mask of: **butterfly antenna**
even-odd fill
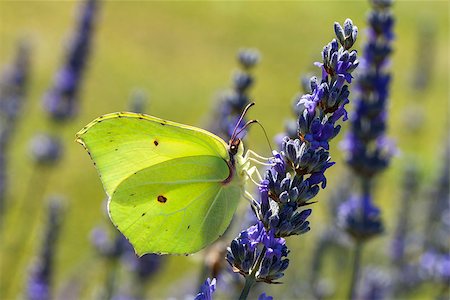
[[[249,109],[251,107],[256,104],[253,102],[252,102],[248,104],[247,105],[244,109],[235,127],[231,136],[231,140],[234,140],[236,137],[242,130],[239,131],[239,133],[236,133],[240,123]],[[245,124],[243,128],[245,128],[246,125]]]
[[[269,139],[267,133],[265,129],[262,125],[258,120],[250,120],[236,133],[236,137],[237,136],[250,125],[255,123],[259,125],[262,129],[264,133],[266,139],[268,143],[269,147],[271,151],[271,153],[273,153],[273,149]]]

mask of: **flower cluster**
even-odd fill
[[[371,0],[373,9],[368,16],[367,22],[369,26],[367,30],[368,40],[365,46],[361,60],[361,67],[358,73],[357,82],[358,96],[355,100],[354,110],[350,124],[350,130],[342,146],[347,150],[346,162],[360,181],[362,189],[360,200],[361,204],[356,204],[355,197],[349,198],[347,203],[343,203],[341,221],[342,227],[354,237],[360,240],[364,240],[381,233],[383,229],[380,216],[380,210],[376,208],[371,199],[371,187],[373,178],[388,166],[389,162],[395,151],[393,144],[385,135],[386,128],[388,92],[391,76],[386,70],[389,57],[392,51],[393,29],[394,20],[390,10],[391,0]]]
[[[54,79],[54,83],[52,87],[45,96],[44,101],[44,107],[53,120],[65,120],[75,115],[76,111],[77,100],[83,73],[87,62],[91,46],[91,40],[93,33],[93,29],[97,12],[98,0],[86,0],[82,9],[78,22],[78,27],[67,51],[64,65],[59,71]]]
[[[244,108],[250,103],[248,93],[249,88],[253,85],[254,79],[250,72],[253,67],[259,62],[259,55],[257,51],[249,49],[238,51],[238,59],[241,69],[234,74],[233,79],[233,90],[227,93],[223,94],[219,100],[220,101],[214,114],[214,118],[211,123],[210,129],[211,131],[224,139],[229,139],[238,120]],[[240,124],[242,127],[245,121]]]
[[[362,199],[353,195],[348,201],[343,202],[338,211],[338,225],[343,228],[346,228],[348,233],[356,240],[361,240],[368,239],[383,232],[383,224],[380,215],[380,210],[374,206],[370,195],[366,195],[362,196]]]
[[[254,271],[258,281],[263,281],[271,284],[284,275],[283,271],[289,266],[289,260],[285,258],[288,255],[289,251],[283,238],[276,238],[273,233],[266,230],[261,222],[257,223],[246,230],[241,232],[237,239],[233,240],[227,252],[226,259],[233,267],[233,271],[238,272],[243,275],[247,276]],[[253,263],[260,258],[260,262],[257,266]],[[262,244],[264,248],[260,247]]]
[[[284,237],[306,233],[310,228],[307,219],[312,209],[299,209],[313,203],[312,199],[316,196],[320,189],[326,187],[325,171],[335,163],[330,162],[329,142],[341,129],[336,123],[342,117],[346,120],[347,113],[344,106],[349,102],[348,84],[352,79],[351,74],[358,64],[356,50],[349,51],[356,39],[357,31],[351,20],[347,19],[343,28],[336,22],[335,29],[339,42],[335,39],[323,48],[321,63],[315,63],[323,70],[320,82],[314,76],[311,80],[311,93],[299,97],[297,106],[299,111],[296,138],[283,137],[280,152],[274,151],[273,156],[269,161],[272,166],[267,170],[259,187],[259,197],[253,201],[253,208],[258,219],[257,224],[244,231],[233,241],[228,249],[226,258],[234,270],[246,277],[254,277],[256,281],[273,282],[283,276],[283,271],[289,266],[287,256],[289,252]]]
[[[32,267],[30,277],[28,278],[27,291],[27,298],[31,300],[43,300],[51,298],[51,289],[50,291],[53,268],[53,262],[56,244],[62,220],[63,206],[62,200],[58,197],[50,198],[48,209],[48,217],[41,250],[36,262]]]

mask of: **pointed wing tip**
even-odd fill
[[[84,142],[79,134],[78,133],[75,135],[75,139],[74,141],[84,146]]]

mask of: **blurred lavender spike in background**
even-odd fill
[[[354,110],[352,114],[350,130],[343,144],[348,154],[346,162],[358,176],[370,178],[376,175],[387,167],[392,156],[395,152],[393,145],[385,137],[390,80],[391,76],[386,69],[392,49],[394,19],[390,11],[390,1],[372,1],[374,6],[368,17],[368,37],[361,60],[361,66],[358,70],[356,87],[358,91],[358,96],[354,102]]]
[[[441,286],[439,291],[438,299],[444,299],[448,297],[450,284],[450,245],[448,241],[450,234],[450,177],[449,171],[450,155],[450,146],[447,141],[443,163],[440,167],[443,168],[438,176],[428,199],[429,205],[428,215],[426,221],[424,234],[425,238],[424,242],[423,253],[420,259],[420,267],[426,278],[437,283]]]
[[[30,69],[30,46],[27,40],[23,40],[18,43],[16,56],[12,64],[6,67],[0,78],[0,219],[2,219],[1,215],[4,213],[7,184],[7,150],[11,136],[14,130],[16,122],[20,115],[21,110],[26,97],[27,88]]]
[[[449,201],[450,193],[450,146],[447,139],[444,151],[445,149],[444,157],[440,166],[441,169],[437,177],[427,200],[429,204],[428,209],[424,235],[425,237],[424,249],[431,248],[440,248],[449,250],[448,237],[450,234],[450,220],[449,216],[450,212],[450,205]]]
[[[78,99],[84,72],[85,71],[91,48],[91,42],[99,4],[99,0],[83,0],[82,6],[78,20],[77,28],[73,35],[71,42],[67,50],[65,60],[63,65],[55,76],[53,85],[44,97],[44,107],[53,120],[62,121],[66,120],[74,116],[78,109]]]
[[[44,133],[39,133],[34,135],[30,141],[29,150],[32,157],[35,163],[43,165],[50,165],[58,162],[62,155],[63,147],[60,138]]]
[[[13,63],[5,68],[1,76],[0,81],[0,146],[2,151],[6,145],[17,118],[18,118],[26,95],[30,69],[30,46],[27,40],[23,40],[18,43],[16,56]]]
[[[391,1],[383,0],[372,0],[373,10],[368,14],[367,22],[369,26],[367,30],[368,36],[361,60],[361,66],[357,75],[357,81],[358,97],[354,100],[355,105],[350,124],[350,130],[342,144],[347,152],[346,162],[359,179],[361,186],[361,204],[357,204],[355,199],[349,199],[340,210],[340,224],[354,237],[361,241],[371,237],[375,234],[382,232],[382,224],[379,218],[379,211],[372,202],[371,191],[371,179],[387,167],[395,151],[393,144],[386,136],[387,104],[389,91],[390,75],[386,69],[388,62],[389,56],[392,51],[393,28],[394,20],[390,10]]]
[[[49,199],[47,221],[40,251],[36,261],[31,268],[27,286],[27,299],[34,300],[44,300],[51,299],[52,280],[54,267],[53,265],[57,242],[63,218],[64,210],[64,199],[55,196]]]
[[[349,168],[353,171],[359,182],[360,190],[358,194],[350,198],[340,206],[338,216],[339,225],[355,240],[352,268],[352,273],[348,291],[348,298],[352,300],[356,299],[358,283],[360,276],[362,249],[364,242],[382,233],[384,229],[380,210],[373,201],[373,178],[386,168],[395,152],[394,144],[386,137],[387,119],[387,111],[391,76],[387,69],[392,48],[394,18],[390,10],[392,1],[388,0],[370,0],[372,8],[367,17],[367,40],[364,46],[356,81],[356,86],[358,93],[354,103],[354,109],[351,117],[350,128],[342,144],[347,153],[346,162]]]
[[[409,270],[407,265],[408,261],[407,252],[408,242],[408,238],[411,232],[410,215],[412,207],[417,196],[419,182],[417,166],[413,162],[409,161],[405,169],[403,177],[403,186],[401,200],[398,210],[396,227],[394,233],[391,243],[390,254],[391,262],[395,269],[394,274],[395,292],[404,290],[404,286],[408,284],[407,282],[403,282],[405,278],[404,273]]]
[[[387,272],[381,269],[373,267],[367,267],[363,270],[363,274],[360,286],[359,287],[359,299],[370,300],[375,300],[390,299],[391,278]]]
[[[145,90],[141,89],[134,89],[131,94],[130,99],[129,108],[131,112],[139,113],[143,113],[147,110],[147,106],[149,103],[148,96]]]
[[[231,136],[234,128],[243,110],[247,104],[249,104],[248,90],[253,85],[254,79],[250,72],[253,67],[260,61],[260,55],[255,49],[243,49],[238,52],[237,58],[241,68],[242,69],[234,73],[233,80],[233,89],[222,94],[219,99],[209,126],[210,130],[227,141]],[[242,120],[240,127],[244,125],[246,120]]]

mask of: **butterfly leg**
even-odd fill
[[[248,160],[246,161],[250,161],[256,163],[260,165],[268,166],[270,167],[275,166],[275,163],[270,163],[262,162],[254,158],[250,157],[246,159]]]
[[[255,173],[255,171],[251,169],[255,168],[255,169],[257,168],[253,167],[251,168],[250,169],[245,171],[245,173],[247,176],[256,186],[261,187],[261,184],[255,180],[252,176],[253,173]],[[250,170],[252,170],[252,173],[250,173]],[[257,170],[256,171],[257,173]],[[259,172],[258,173],[259,175]]]
[[[270,160],[272,158],[264,157],[249,149],[248,151],[247,149],[246,155],[245,153],[244,159],[248,159],[250,156],[251,155],[255,157],[253,158],[258,158],[263,160],[266,161]]]
[[[247,170],[249,171],[247,171],[250,176],[254,174],[256,174],[257,177],[260,182],[264,180],[263,179],[259,171],[256,167],[257,166],[252,166],[252,167]]]

